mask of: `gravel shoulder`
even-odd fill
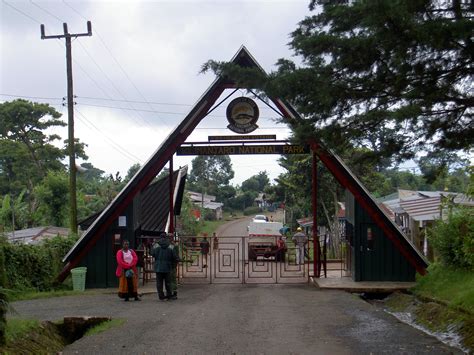
[[[65,316],[79,315],[92,316],[106,316],[126,319],[126,324],[103,333],[83,338],[65,348],[64,354],[118,353],[137,354],[156,353],[179,354],[222,353],[251,354],[367,354],[372,353],[451,354],[460,352],[441,343],[436,339],[400,322],[390,315],[351,294],[339,291],[321,291],[309,285],[183,285],[179,291],[179,300],[172,302],[159,302],[155,294],[144,295],[141,302],[123,302],[115,295],[108,293],[87,293],[82,296],[73,296],[16,302],[12,305],[18,313],[16,317],[35,318],[43,320],[58,320]]]

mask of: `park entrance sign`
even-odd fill
[[[304,142],[277,141],[275,135],[247,135],[258,128],[256,123],[260,112],[254,101],[248,98],[241,98],[233,105],[229,105],[228,110],[229,129],[238,134],[234,136],[210,136],[208,142],[186,142],[188,138],[200,122],[237,91],[242,89],[252,91],[253,88],[243,87],[231,78],[218,76],[189,112],[162,143],[148,160],[109,205],[103,210],[64,258],[65,265],[58,278],[61,282],[68,276],[71,269],[77,266],[89,266],[91,255],[100,254],[98,250],[101,246],[111,244],[118,239],[128,239],[132,248],[139,245],[140,222],[134,216],[139,214],[133,209],[133,201],[139,199],[141,192],[145,190],[168,164],[169,171],[173,171],[173,157],[175,153],[184,155],[251,154],[312,154],[312,178],[310,182],[312,191],[312,208],[311,215],[314,227],[318,225],[317,216],[318,186],[317,162],[321,161],[346,191],[348,210],[346,236],[349,241],[348,253],[350,253],[352,279],[356,281],[415,281],[415,273],[426,274],[427,262],[396,224],[386,215],[363,185],[338,156],[330,148],[316,137],[310,137]],[[272,103],[272,108],[290,128],[296,128],[304,119],[289,103],[278,97],[267,96],[267,106]],[[265,72],[245,47],[241,47],[231,61],[232,64]],[[163,231],[167,233],[175,233],[174,215],[175,210],[173,194],[175,181],[169,178],[169,207],[162,203],[158,207],[167,209],[168,219]],[[321,265],[317,228],[312,228],[313,245],[312,274],[307,276],[321,277]],[[101,255],[102,259],[112,267],[115,262],[113,255]],[[118,220],[125,217],[128,222],[126,228],[120,229]],[[226,90],[233,91],[218,103]],[[370,249],[366,246],[369,234],[371,238]],[[96,268],[99,273],[105,268]]]
[[[282,145],[272,144],[267,144],[263,145],[231,145],[221,146],[223,145],[215,146],[182,146],[177,149],[177,155],[185,156],[188,155],[241,155],[264,154],[278,154],[282,155],[293,154],[308,154],[310,151],[309,146],[305,146],[286,144]]]

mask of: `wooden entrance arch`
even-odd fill
[[[129,208],[135,196],[147,187],[168,162],[172,172],[173,155],[201,121],[210,111],[224,90],[240,88],[237,83],[227,78],[217,77],[211,85],[183,120],[163,142],[149,159],[116,197],[97,218],[63,259],[65,265],[58,278],[61,282],[66,278],[72,268],[81,264],[85,257],[112,226],[117,223],[117,218]],[[353,197],[357,207],[364,211],[365,215],[380,231],[380,237],[385,241],[389,241],[390,255],[391,260],[401,260],[405,268],[410,268],[409,277],[414,279],[415,272],[426,274],[427,262],[404,234],[377,204],[370,194],[339,157],[321,142],[315,138],[305,143],[310,146],[313,159],[313,225],[317,226],[316,215],[316,188],[317,184],[316,163],[319,158],[338,181]],[[280,98],[269,97],[291,127],[303,120],[292,106]],[[245,47],[241,47],[230,62],[248,68],[254,68],[265,72]],[[170,215],[169,232],[174,232],[172,202],[170,202],[169,211]],[[313,227],[313,235],[315,248],[319,248],[317,230]],[[393,281],[397,281],[393,275],[387,275]]]

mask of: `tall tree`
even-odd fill
[[[230,181],[234,176],[234,172],[232,168],[231,160],[228,155],[219,155],[217,156],[198,156],[192,160],[192,169],[189,176],[190,189],[195,189],[199,192],[217,195],[219,188],[229,185]]]
[[[45,131],[50,128],[67,125],[60,118],[61,114],[47,104],[34,103],[21,99],[0,104],[0,138],[6,139],[24,144],[32,161],[43,178],[50,169],[57,170],[61,164],[59,160],[64,156],[64,152],[50,143],[61,138],[55,134],[46,134]]]
[[[292,34],[290,45],[303,64],[298,66],[294,61],[282,59],[278,63],[278,70],[266,76],[224,63],[210,61],[203,66],[203,70],[212,69],[221,75],[226,75],[242,83],[262,90],[273,96],[282,97],[294,104],[304,118],[302,122],[293,122],[296,138],[318,137],[332,147],[344,150],[348,144],[360,144],[368,146],[373,132],[390,129],[383,137],[378,154],[383,157],[395,155],[398,160],[414,157],[418,150],[428,147],[450,151],[473,148],[474,138],[472,77],[474,73],[472,35],[474,27],[472,2],[427,0],[382,0],[318,1],[312,0],[309,7],[313,11],[318,3],[323,3],[322,12],[306,17]]]

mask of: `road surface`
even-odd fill
[[[16,317],[35,318],[42,320],[58,320],[66,316],[104,316],[126,319],[123,325],[99,334],[85,337],[66,347],[63,354],[206,354],[380,354],[456,354],[461,352],[441,343],[434,338],[399,321],[379,308],[364,301],[355,295],[339,291],[322,291],[309,284],[290,285],[284,284],[202,284],[202,285],[180,285],[178,301],[161,302],[154,293],[144,295],[141,302],[124,302],[112,293],[85,293],[84,295],[15,302],[13,306],[17,313]],[[246,221],[233,222],[220,230],[222,239],[235,235],[248,225]]]
[[[180,288],[178,301],[160,302],[155,294],[144,295],[141,302],[123,302],[114,294],[97,294],[15,302],[13,306],[21,317],[55,320],[74,315],[105,316],[127,319],[125,324],[102,333],[83,338],[65,348],[64,354],[215,354],[377,354],[381,353],[398,354],[446,354],[459,353],[422,332],[400,322],[389,314],[351,294],[338,291],[321,291],[309,285],[185,285]]]

